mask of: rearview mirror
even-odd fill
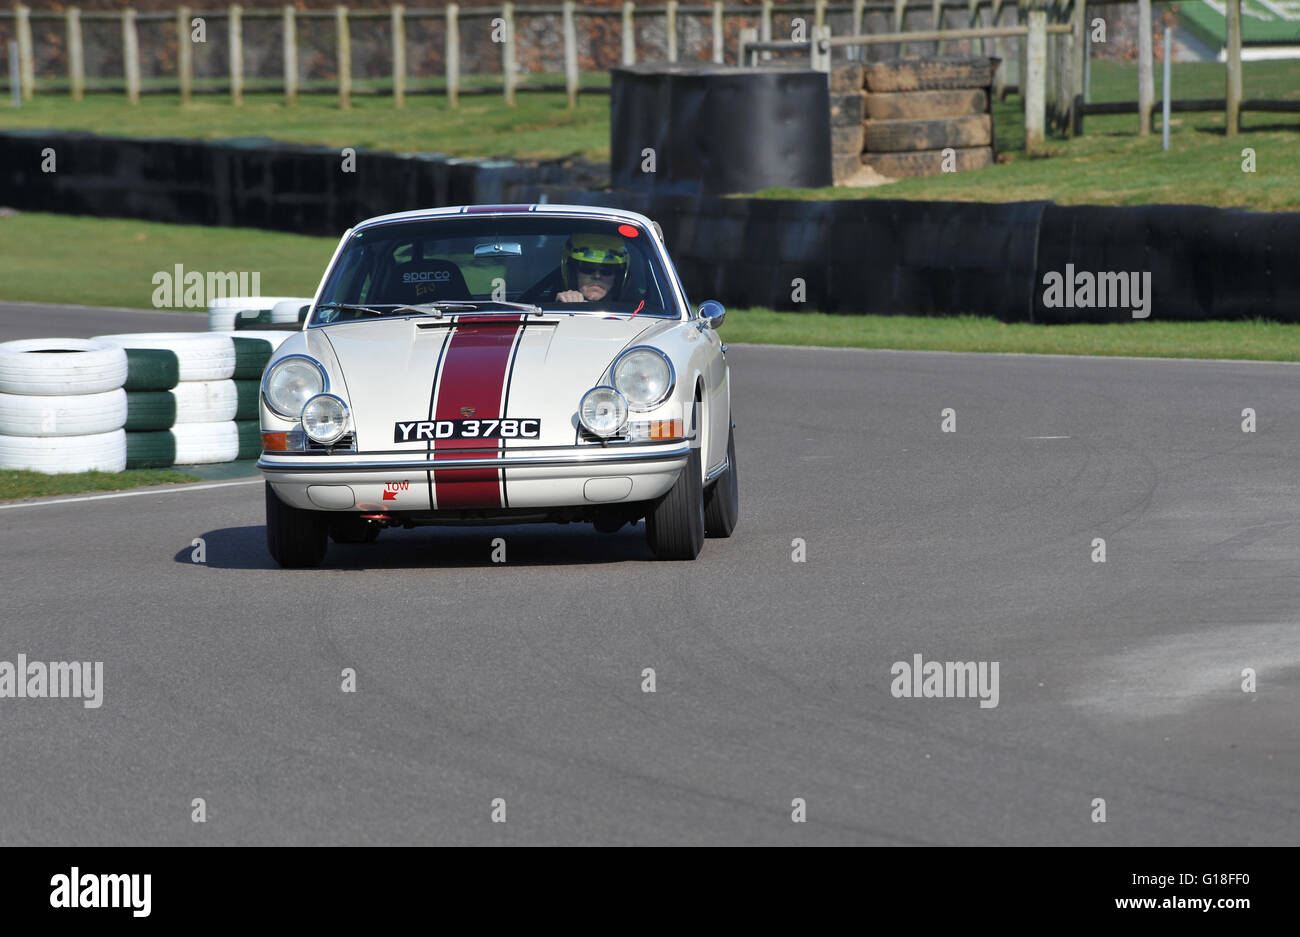
[[[516,242],[494,242],[476,245],[474,252],[475,258],[484,257],[509,255],[522,256],[522,249],[520,244]]]
[[[699,315],[709,327],[716,329],[722,326],[726,313],[725,308],[717,301],[710,300],[701,303],[698,309]]]

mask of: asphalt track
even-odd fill
[[[332,546],[325,570],[274,570],[264,545],[262,490],[258,481],[0,509],[0,660],[103,660],[103,707],[60,699],[0,699],[0,843],[433,843],[1294,844],[1300,836],[1300,527],[1296,467],[1300,462],[1300,368],[1278,364],[906,353],[733,346],[731,353],[743,513],[735,538],[709,542],[696,563],[651,562],[640,527],[604,537],[584,527],[388,531],[372,546]],[[890,665],[918,654],[931,661],[999,661],[999,701],[894,698]],[[107,312],[82,334],[126,330],[137,313]],[[13,337],[31,307],[0,307],[0,339]],[[490,562],[492,537],[505,537],[508,563]],[[342,669],[356,669],[357,693],[340,692]],[[206,799],[207,823],[190,822],[194,797]],[[1241,432],[1244,407],[1257,410],[1258,432]],[[956,409],[956,433],[941,433],[941,410]],[[206,564],[191,563],[193,538],[206,539]],[[1257,692],[1242,692],[1242,668],[1257,670]],[[658,692],[642,693],[642,669],[654,668]],[[793,799],[805,799],[807,823],[791,823]],[[1092,563],[1094,537],[1106,539],[1107,562]],[[493,798],[505,799],[506,823],[491,822]],[[806,540],[806,563],[791,562],[793,539]],[[1095,798],[1105,799],[1106,823],[1093,822]]]

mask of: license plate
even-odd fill
[[[442,439],[535,439],[540,437],[540,418],[509,418],[505,419],[463,419],[399,422],[395,424],[394,439],[395,443],[431,441]]]

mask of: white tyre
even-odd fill
[[[189,423],[216,423],[234,420],[238,407],[238,392],[234,380],[216,381],[183,381],[170,391],[176,401],[176,424]]]
[[[50,474],[66,474],[92,471],[115,472],[124,471],[126,464],[126,433],[120,429],[111,432],[79,436],[39,437],[0,435],[0,469],[16,469],[37,471]]]
[[[285,340],[296,332],[281,330],[270,330],[241,329],[237,330],[224,330],[214,333],[224,335],[234,339],[240,338],[264,340],[270,344],[270,350],[274,351]]]
[[[95,340],[64,338],[42,338],[12,341],[0,344],[0,393],[25,395],[58,396],[100,393],[121,388],[127,377],[127,357],[120,347]]]
[[[239,451],[239,433],[234,421],[218,423],[199,423],[177,424],[171,430],[176,446],[175,464],[180,465],[215,463],[236,461]]]
[[[127,414],[127,398],[125,390],[117,389],[101,393],[65,396],[31,396],[0,393],[0,434],[14,436],[79,436],[105,433],[124,428]]]
[[[305,299],[278,296],[272,297],[255,296],[257,297],[235,297],[214,299],[208,307],[209,323],[209,331],[226,331],[234,329],[236,320],[240,312],[246,310],[270,313],[279,302],[297,303],[298,307],[311,302],[310,298]],[[297,321],[296,309],[292,320],[276,320],[272,314],[271,321]]]
[[[128,333],[97,336],[97,340],[117,345],[123,348],[140,349],[162,348],[172,351],[177,355],[180,381],[206,381],[231,379],[234,373],[236,358],[234,344],[230,338],[219,334],[196,332],[173,333]]]
[[[271,310],[271,323],[296,323],[300,321],[301,307],[311,305],[312,298],[289,298],[275,303]]]

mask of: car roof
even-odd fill
[[[353,230],[373,225],[401,221],[428,219],[461,215],[525,215],[529,214],[554,216],[577,215],[604,217],[612,220],[635,221],[653,229],[653,224],[649,218],[636,212],[599,206],[583,205],[544,204],[481,205],[459,206],[425,209],[376,216],[357,223]]]

